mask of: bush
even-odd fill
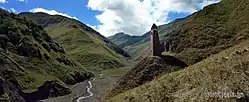
[[[43,55],[46,60],[52,59],[51,58],[48,54],[44,53]]]
[[[28,57],[33,57],[40,58],[41,60],[42,56],[40,50],[38,46],[38,45],[35,44],[23,43],[18,47],[18,53],[21,55]]]
[[[45,48],[49,53],[51,49],[50,46],[45,42],[40,43],[42,44],[43,48]]]

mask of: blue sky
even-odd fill
[[[18,13],[21,12],[26,12],[32,9],[37,8],[43,8],[49,10],[54,10],[60,12],[65,13],[69,15],[77,17],[79,20],[87,24],[95,25],[99,24],[99,21],[94,16],[101,12],[89,10],[86,6],[88,2],[88,0],[74,0],[74,2],[73,2],[70,0],[29,0],[26,2],[21,2],[18,0],[7,0],[7,3],[0,3],[0,7],[1,6],[7,9],[14,8]]]
[[[123,32],[133,35],[141,35],[148,31],[151,25],[154,23],[158,24],[158,25],[167,23],[177,18],[185,17],[199,10],[205,6],[214,3],[218,2],[220,0],[0,0],[0,7],[5,9],[16,13],[33,11],[31,12],[44,12],[54,14],[68,15],[68,17],[75,17],[82,22],[90,26],[101,33],[102,35],[106,36],[110,36],[116,34],[114,33]]]

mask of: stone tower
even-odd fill
[[[151,44],[152,56],[161,56],[161,49],[158,33],[158,28],[154,23],[151,28],[151,33],[150,31],[151,37]]]

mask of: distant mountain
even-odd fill
[[[165,52],[164,54],[174,56],[189,65],[188,67],[176,72],[168,73],[163,74],[151,81],[119,94],[114,94],[115,96],[105,100],[108,102],[120,102],[124,101],[145,102],[156,101],[154,102],[181,101],[234,101],[243,102],[248,100],[249,68],[249,24],[249,0],[222,0],[221,2],[210,5],[188,17],[184,18],[184,22],[170,31],[167,35],[160,38],[163,43],[168,43],[172,48],[169,52]],[[127,75],[135,73],[130,71]],[[126,79],[136,77],[134,76],[130,76]],[[143,63],[149,63],[149,61]],[[137,72],[142,73],[143,71]],[[235,97],[231,96],[235,95]]]
[[[93,74],[89,72],[77,61],[72,58],[57,41],[53,40],[43,28],[43,27],[38,25],[31,21],[29,21],[19,15],[16,15],[12,13],[8,13],[7,11],[0,9],[0,33],[2,38],[4,36],[6,40],[0,39],[1,44],[0,53],[0,101],[25,102],[25,101],[32,102],[45,99],[49,97],[55,97],[70,94],[71,90],[66,85],[73,85],[77,83],[93,77]],[[4,49],[3,45],[7,45],[8,53],[6,53]]]
[[[131,55],[133,59],[138,60],[140,60],[150,54],[150,35],[149,30],[148,32],[141,36],[131,36],[127,34],[121,33],[115,34],[114,36],[108,37],[112,42],[116,44],[120,47],[124,49],[126,51]],[[180,26],[184,24],[185,23],[185,19],[176,19],[176,20],[168,24],[166,24],[158,26],[159,31],[159,35],[161,43],[168,39],[170,33]]]
[[[108,39],[110,39],[113,43],[117,44],[120,48],[125,48],[127,46],[132,45],[142,40],[142,37],[140,36],[131,36],[127,34],[123,33],[118,33],[113,36],[108,37]]]
[[[91,28],[80,22],[76,20],[57,15],[50,15],[43,13],[32,13],[24,12],[26,13],[21,13],[18,15],[24,16],[28,19],[33,21],[45,28],[48,33],[54,40],[58,41],[60,45],[62,45],[69,54],[78,61],[84,66],[90,70],[94,72],[99,72],[105,69],[109,69],[121,67],[125,66],[126,62],[127,62],[125,57],[129,57],[130,55],[129,54],[118,47],[109,40]]]

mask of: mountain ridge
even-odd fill
[[[51,15],[44,13],[29,13],[25,12],[27,13],[20,13],[19,15],[26,17],[27,19],[31,20],[44,27],[48,33],[52,38],[60,43],[69,53],[71,55],[84,66],[90,70],[94,72],[99,73],[103,70],[108,69],[117,68],[125,66],[127,62],[126,60],[130,55],[114,44],[106,38],[96,31],[90,27],[87,26],[83,23],[79,21],[61,16],[57,15]]]
[[[9,101],[22,102],[26,101],[31,102],[45,99],[49,97],[56,97],[69,94],[72,92],[68,87],[69,85],[73,85],[75,84],[91,78],[93,74],[80,64],[76,60],[69,56],[62,46],[52,39],[44,29],[40,26],[31,21],[29,21],[22,17],[13,13],[10,13],[4,10],[0,9],[0,33],[6,36],[9,40],[1,40],[0,57],[0,94],[0,101]],[[7,45],[7,52],[2,47]]]

